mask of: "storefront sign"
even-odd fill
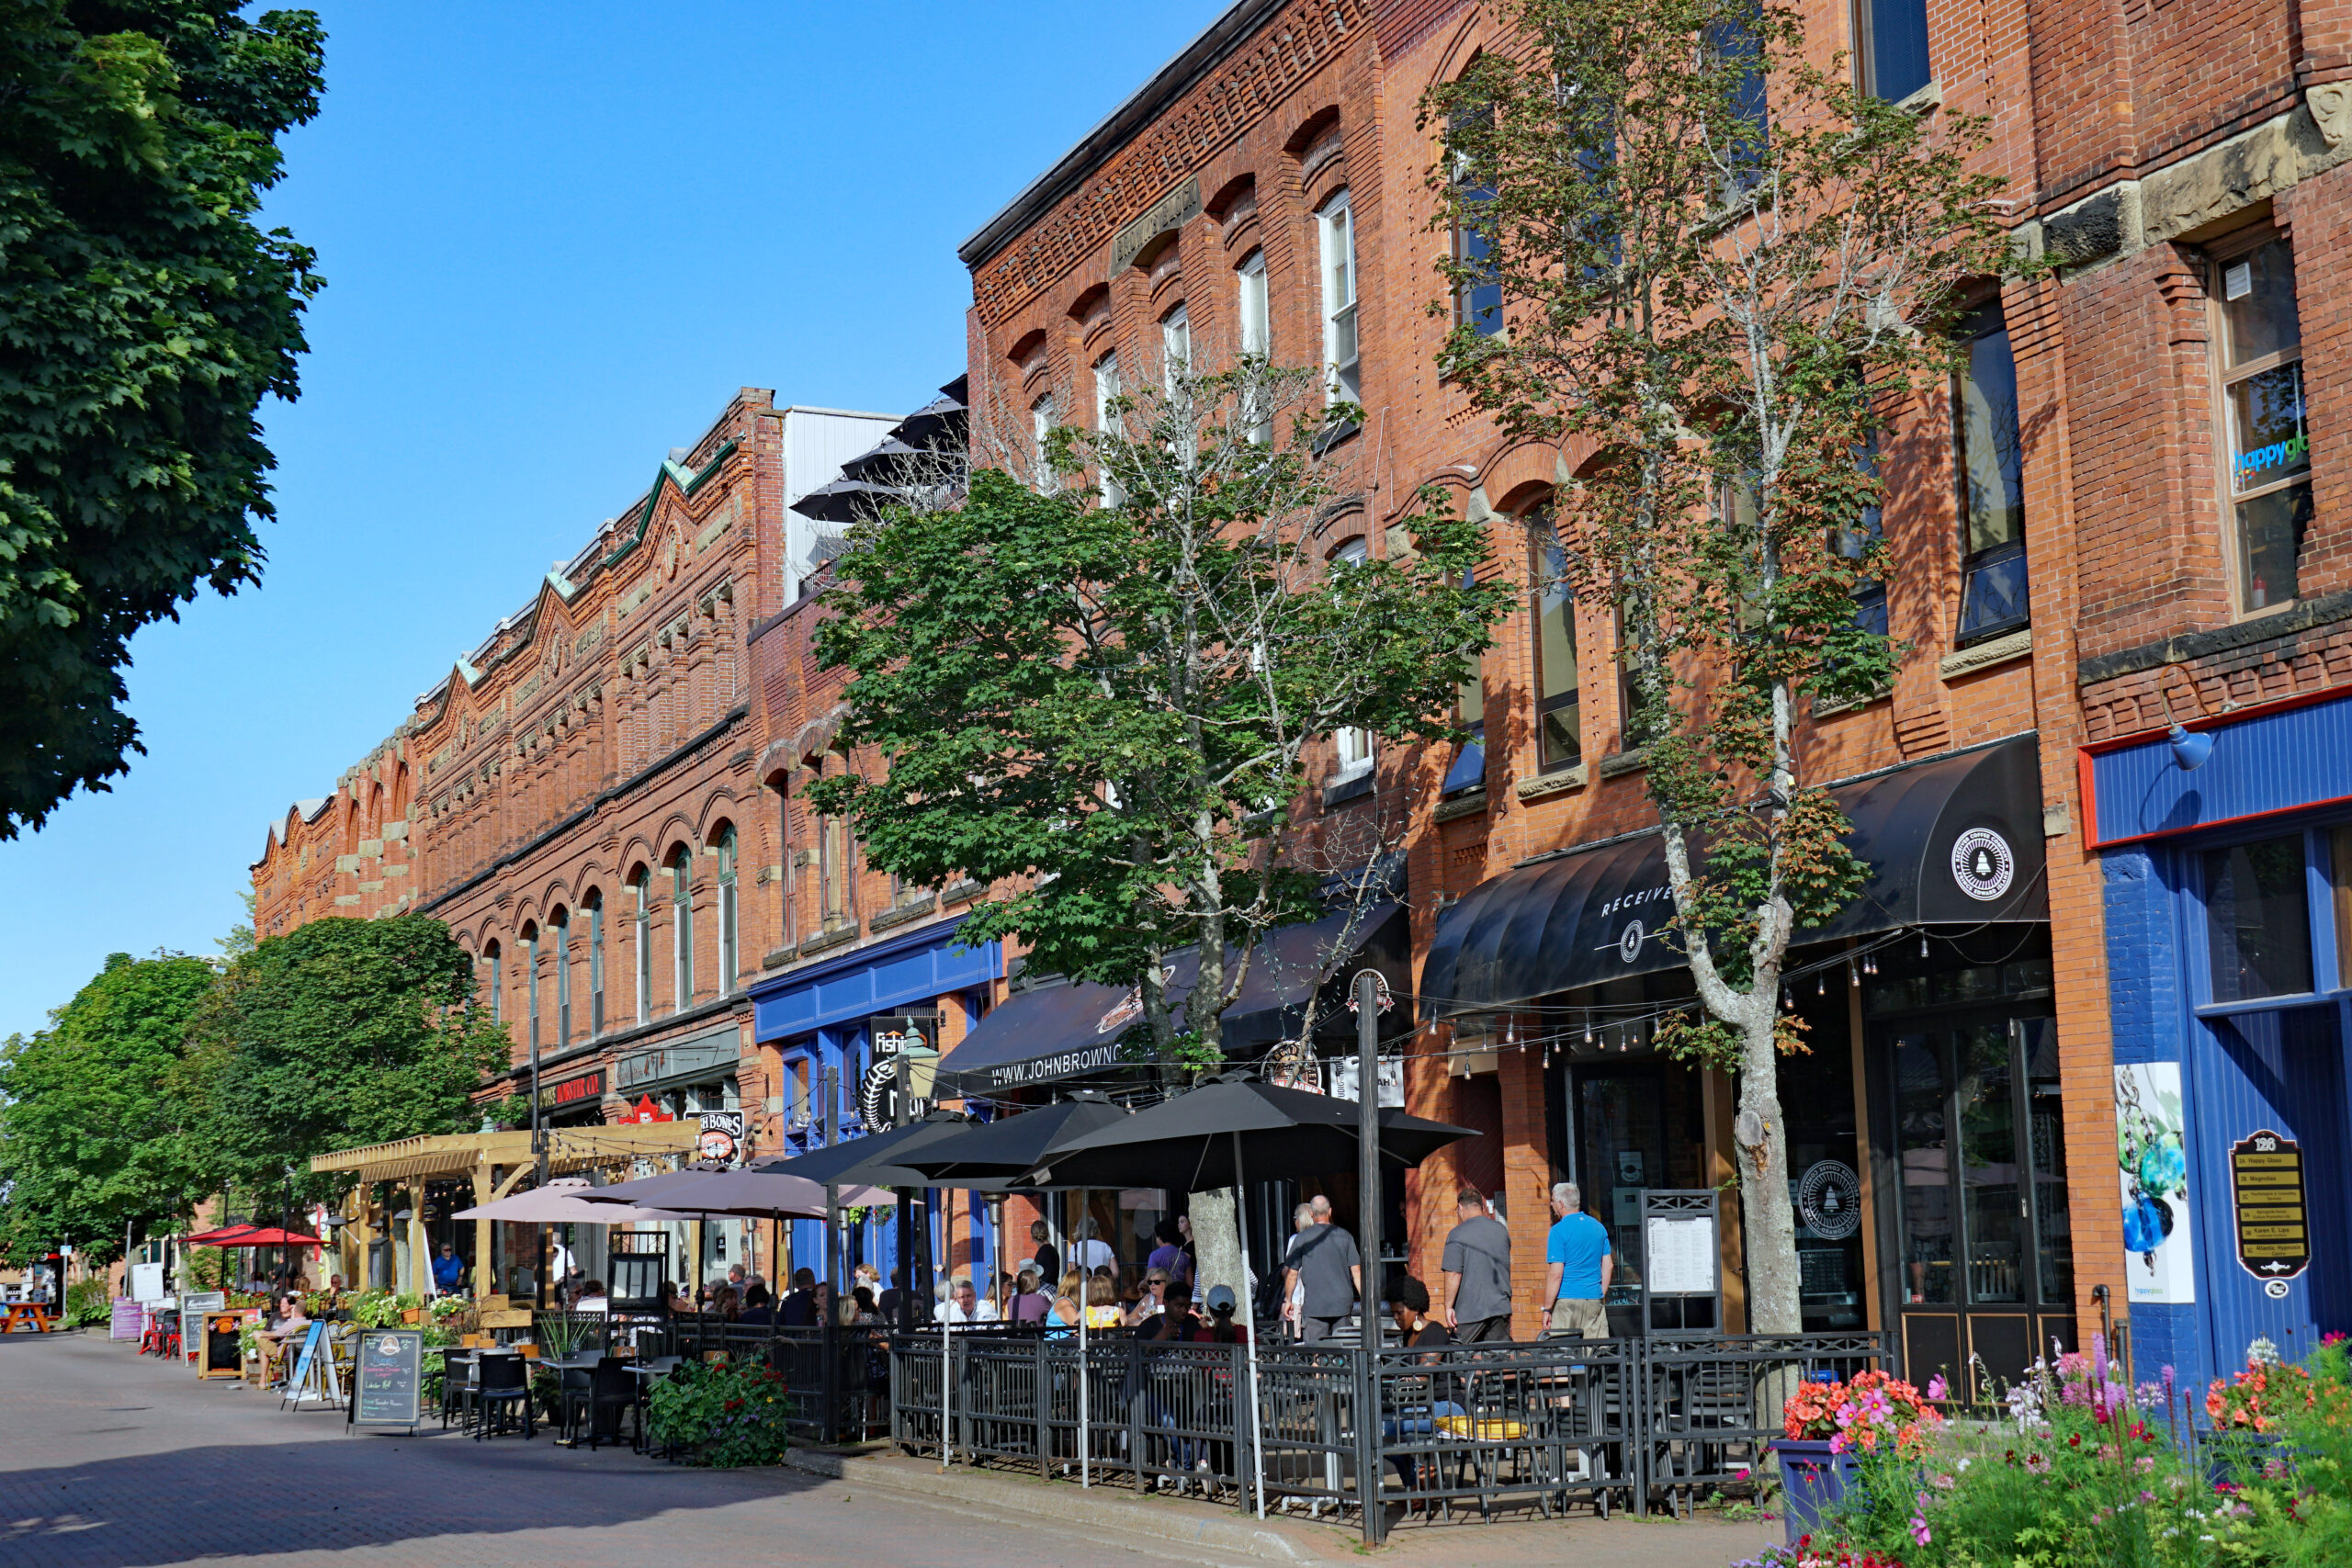
[[[605,1091],[606,1073],[601,1068],[594,1072],[565,1079],[541,1088],[540,1098],[543,1109],[573,1106],[600,1100]]]
[[[690,1082],[714,1082],[734,1074],[741,1064],[737,1027],[730,1023],[719,1032],[621,1056],[614,1065],[615,1089],[624,1094],[641,1093],[654,1087]]]
[[[2120,1185],[2128,1300],[2137,1303],[2184,1304],[2196,1301],[2190,1236],[2188,1179],[2179,1066],[2175,1063],[2119,1064],[2115,1069],[2119,1179]]]
[[[2233,1145],[2230,1156],[2239,1263],[2257,1279],[2280,1285],[2308,1269],[2311,1258],[2301,1153],[2299,1143],[2266,1128]]]
[[[1841,1240],[1854,1235],[1860,1223],[1860,1179],[1853,1168],[1841,1160],[1823,1159],[1808,1167],[1798,1183],[1797,1210],[1806,1229],[1822,1239]]]
[[[1998,831],[1986,828],[1972,828],[1956,837],[1951,857],[1951,869],[1956,886],[1971,898],[1982,902],[1995,902],[2007,893],[2014,880],[2017,861],[2007,840]]]
[[[620,1120],[625,1123],[647,1124],[674,1121],[675,1117],[670,1112],[656,1106],[649,1096],[641,1096],[638,1101]]]
[[[697,1113],[700,1129],[697,1145],[698,1155],[703,1159],[730,1164],[739,1158],[742,1151],[744,1133],[744,1113],[741,1111],[703,1111]]]
[[[867,1030],[873,1055],[877,1062],[906,1051],[937,1053],[944,1015],[934,1012],[872,1016]]]

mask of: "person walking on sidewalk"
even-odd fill
[[[1312,1224],[1295,1236],[1286,1261],[1286,1288],[1302,1291],[1299,1319],[1303,1342],[1317,1343],[1328,1337],[1357,1306],[1362,1282],[1362,1262],[1354,1236],[1332,1224],[1329,1199],[1319,1195],[1312,1201]]]
[[[1602,1338],[1610,1337],[1605,1300],[1614,1269],[1608,1230],[1597,1219],[1580,1212],[1580,1192],[1575,1184],[1562,1181],[1552,1188],[1551,1202],[1555,1220],[1547,1238],[1547,1282],[1544,1303],[1549,1314],[1549,1335],[1557,1337]]]
[[[1455,1343],[1501,1342],[1510,1339],[1510,1239],[1508,1227],[1487,1211],[1482,1194],[1465,1186],[1457,1194],[1458,1223],[1445,1238],[1442,1261],[1445,1299],[1443,1320]]]

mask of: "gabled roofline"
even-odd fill
[[[1177,100],[1217,67],[1287,5],[1289,0],[1237,0],[1233,6],[1182,50],[1174,59],[1082,138],[1077,145],[958,247],[958,257],[975,271],[1075,189]]]
[[[664,479],[676,488],[683,498],[689,498],[714,475],[741,445],[740,438],[730,437],[718,447],[706,465],[699,471],[691,471],[673,460],[664,457],[650,488],[635,510],[634,521],[626,526],[627,539],[604,558],[600,565],[608,568],[617,563],[641,544],[657,506]]]

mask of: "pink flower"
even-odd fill
[[[1929,1400],[1940,1402],[1950,1398],[1950,1389],[1946,1379],[1940,1373],[1930,1378],[1925,1392]]]

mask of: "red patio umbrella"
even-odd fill
[[[322,1245],[320,1238],[278,1227],[248,1226],[244,1235],[217,1245],[234,1247],[315,1247]]]
[[[192,1235],[186,1238],[184,1245],[225,1247],[233,1247],[249,1244],[246,1238],[260,1228],[251,1224],[239,1224]]]

